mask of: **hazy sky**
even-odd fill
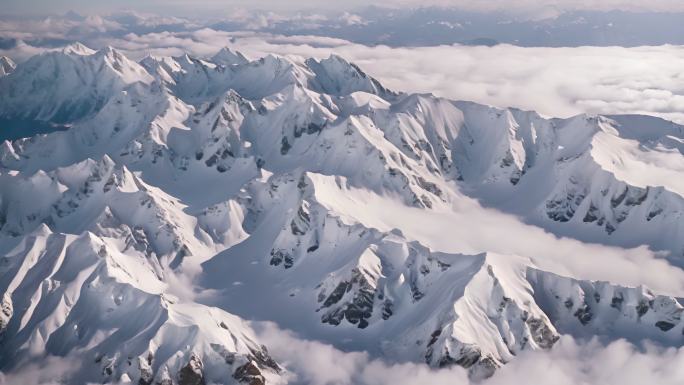
[[[377,0],[371,3],[366,0],[348,0],[340,2],[313,0],[142,0],[0,0],[0,8],[5,13],[23,13],[42,14],[72,10],[83,12],[106,12],[123,9],[179,14],[188,13],[208,13],[223,9],[227,12],[237,7],[281,11],[293,11],[307,9],[356,8],[370,5],[387,6],[422,6],[431,5],[454,6],[468,9],[485,10],[503,10],[518,13],[538,12],[542,10],[564,10],[583,9],[602,10],[613,9],[663,11],[684,11],[684,2],[680,0],[651,0],[647,2],[640,0],[472,0]]]

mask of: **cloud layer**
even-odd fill
[[[563,336],[549,352],[526,351],[502,368],[491,378],[478,383],[484,385],[534,384],[574,385],[580,384],[629,385],[659,384],[663,385],[680,384],[684,381],[684,348],[663,348],[647,343],[637,346],[622,340],[604,344],[596,338],[586,341]],[[261,324],[259,338],[268,345],[274,357],[284,364],[289,371],[290,384],[323,385],[409,385],[422,384],[467,385],[475,383],[469,380],[466,371],[459,367],[437,370],[416,363],[391,363],[371,357],[366,352],[345,352],[324,343],[301,339],[289,332],[283,331],[271,323]]]
[[[230,46],[256,58],[270,53],[325,57],[334,52],[356,63],[391,89],[412,92],[431,93],[453,99],[474,101],[501,107],[509,106],[536,111],[548,116],[566,117],[581,113],[620,114],[649,114],[684,123],[684,46],[634,47],[525,48],[507,45],[480,47],[455,45],[427,47],[409,47],[366,46],[335,38],[314,36],[282,36],[251,31],[241,32],[218,31],[180,19],[154,17],[143,18],[136,14],[106,19],[93,16],[77,21],[58,19],[28,22],[0,20],[0,35],[20,42],[0,49],[0,53],[20,61],[45,49],[22,41],[53,42],[54,47],[78,39],[95,48],[110,45],[123,50],[133,57],[140,58],[147,54],[164,55],[179,55],[186,52],[199,56],[210,56],[224,46]],[[135,21],[126,23],[118,23],[126,17]]]
[[[410,385],[422,384],[443,385],[506,385],[515,384],[594,385],[642,385],[647,384],[678,385],[684,382],[684,348],[663,348],[647,342],[639,346],[620,340],[604,343],[595,338],[588,340],[579,340],[564,335],[550,351],[525,351],[497,371],[494,376],[481,382],[471,381],[465,370],[458,366],[444,369],[432,369],[422,364],[389,362],[382,359],[371,357],[367,352],[345,352],[325,343],[303,339],[290,332],[279,329],[274,323],[259,323],[254,325],[258,330],[258,339],[267,345],[271,354],[286,368],[285,379],[289,385]],[[65,358],[50,357],[43,366],[29,365],[19,373],[0,373],[0,385],[25,384],[56,385],[64,378],[78,370],[78,363]]]
[[[245,36],[234,41],[235,48],[257,56],[270,52],[322,57],[335,52],[355,62],[390,88],[414,92],[431,92],[437,95],[460,100],[469,100],[502,107],[511,106],[552,116],[566,117],[581,113],[620,114],[644,114],[655,115],[679,122],[684,122],[684,48],[679,46],[623,48],[619,47],[529,48],[501,45],[490,47],[451,46],[396,48],[380,46],[372,47],[328,40],[312,42],[305,39],[255,36]],[[212,35],[207,30],[202,35]]]

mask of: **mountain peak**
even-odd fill
[[[113,61],[124,62],[130,60],[126,56],[119,51],[114,48],[110,46],[107,46],[95,52],[96,57],[103,57]]]
[[[268,54],[260,59],[259,61],[267,66],[271,69],[277,69],[281,68],[285,66],[291,66],[292,64],[291,60],[290,60],[284,56],[279,55],[275,54]]]
[[[97,53],[104,55],[108,55],[117,54],[118,52],[115,48],[109,45],[108,45],[97,51]]]
[[[151,84],[153,77],[139,64],[130,60],[123,54],[110,47],[95,51],[79,43],[74,43],[59,51],[35,56],[22,65],[19,70],[9,77],[3,77],[4,84],[0,89],[0,116],[16,116],[24,108],[30,107],[30,112],[23,115],[55,123],[73,122],[99,110],[122,90],[135,83]],[[32,79],[35,74],[51,80],[46,84],[37,84]]]
[[[361,91],[376,94],[392,94],[375,79],[369,76],[356,65],[336,54],[332,54],[328,58],[320,60],[310,59],[306,60],[306,64],[316,75],[316,79],[320,88],[323,92],[340,95],[349,94],[357,91]]]
[[[321,60],[321,62],[335,62],[347,65],[350,65],[350,62],[340,55],[339,55],[335,53],[331,53],[328,57],[328,58]]]
[[[92,55],[97,52],[89,48],[80,42],[76,42],[71,44],[64,47],[61,52],[68,55],[74,55],[87,56]]]
[[[217,64],[227,65],[225,66],[245,64],[249,62],[249,59],[244,56],[241,52],[234,50],[228,47],[224,47],[215,54],[211,59],[211,61]]]

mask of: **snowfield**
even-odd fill
[[[0,64],[0,122],[48,122],[61,128],[0,143],[0,371],[10,374],[24,374],[33,365],[49,366],[55,359],[79,363],[61,372],[58,380],[70,384],[103,383],[169,384],[280,384],[292,381],[288,357],[273,357],[255,330],[255,321],[268,321],[305,339],[321,341],[343,351],[365,351],[370,357],[418,367],[464,368],[472,380],[490,377],[520,356],[550,350],[564,338],[598,336],[607,340],[653,341],[666,347],[681,347],[684,329],[684,127],[649,116],[578,116],[567,119],[547,118],[535,113],[390,90],[338,55],[322,60],[271,55],[253,61],[227,47],[211,58],[149,56],[137,63],[111,47],[95,51],[77,43],[59,51],[40,54],[17,66],[5,57]]]

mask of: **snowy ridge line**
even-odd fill
[[[244,319],[274,321],[303,335],[379,355],[441,367],[459,365],[468,368],[473,378],[487,377],[524,350],[550,350],[561,334],[655,340],[674,347],[683,339],[682,301],[646,288],[660,283],[639,271],[632,256],[642,244],[666,258],[647,262],[679,279],[684,259],[684,168],[684,127],[647,116],[578,116],[568,119],[547,119],[535,113],[388,90],[355,65],[336,55],[322,60],[270,55],[255,61],[227,48],[208,59],[189,57],[147,57],[138,64],[111,47],[95,51],[77,43],[62,50],[38,55],[16,67],[6,60],[0,82],[0,119],[59,124],[69,128],[2,142],[0,146],[0,346],[0,371],[20,371],[26,364],[57,356],[75,358],[84,364],[70,373],[69,383],[209,384],[218,383],[276,384],[287,381],[287,370],[273,359]],[[587,254],[595,249],[625,263],[625,280],[588,278],[577,265],[601,263]],[[540,250],[528,255],[506,233],[491,243],[468,239],[467,231],[502,231],[493,224],[502,219]],[[548,254],[562,242],[538,236],[546,230],[572,239],[577,245],[576,265]]]
[[[269,265],[286,273],[263,273],[266,279],[241,283],[239,292],[229,289],[212,300],[227,308],[234,304],[221,298],[250,292],[257,303],[286,289],[291,299],[281,293],[281,298],[294,313],[318,313],[322,323],[343,328],[342,336],[350,335],[352,329],[362,329],[372,341],[381,340],[383,354],[394,355],[440,367],[456,364],[469,368],[474,377],[485,377],[526,349],[549,349],[561,335],[556,325],[563,326],[563,332],[575,335],[607,334],[643,336],[676,345],[682,337],[681,313],[684,308],[676,298],[656,295],[645,287],[632,288],[587,280],[574,280],[541,270],[527,258],[491,253],[475,255],[437,253],[416,242],[409,242],[398,229],[382,232],[358,223],[346,213],[336,213],[334,208],[316,201],[321,194],[335,201],[326,183],[345,184],[335,177],[307,173],[272,177],[249,187],[239,200],[250,203],[246,210],[256,216],[249,220],[251,238],[243,246],[254,254],[245,255],[243,249],[228,250],[207,262],[204,284],[218,289],[225,286],[216,283],[226,270],[245,263],[251,266]],[[297,321],[302,331],[316,327],[315,320]],[[257,287],[265,282],[276,287],[271,291]],[[257,238],[260,245],[248,244]],[[241,273],[250,274],[248,267]]]

